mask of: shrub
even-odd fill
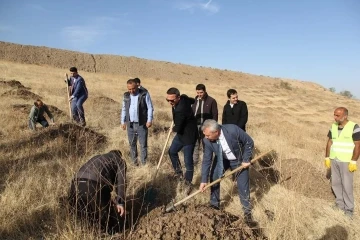
[[[353,98],[354,96],[350,91],[346,90],[342,91],[339,93],[339,94],[345,97],[349,98]]]
[[[283,88],[288,90],[292,90],[291,84],[287,82],[281,81],[280,84],[280,88]]]
[[[330,86],[329,91],[335,93],[336,91],[337,90],[333,87],[331,87]]]

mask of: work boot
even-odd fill
[[[351,211],[346,211],[345,209],[344,213],[346,217],[350,220],[353,220],[353,212]]]
[[[208,206],[208,207],[213,209],[216,210],[220,210],[220,207],[212,204],[210,203]]]
[[[248,224],[252,224],[250,223],[254,222],[252,216],[252,214],[250,213],[245,213],[244,218],[245,223]]]
[[[192,183],[186,180],[184,183],[184,191],[185,195],[188,195],[186,196],[190,195],[190,194],[193,189]]]
[[[183,180],[183,173],[174,173],[171,177],[170,175],[170,179],[174,180],[178,180],[180,182],[184,181]]]

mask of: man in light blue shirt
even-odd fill
[[[127,86],[128,92],[125,92],[124,94],[121,117],[121,126],[123,130],[127,130],[128,138],[130,146],[130,152],[131,158],[134,164],[138,166],[137,139],[139,139],[141,151],[141,161],[144,166],[146,164],[147,156],[147,150],[148,128],[152,126],[153,116],[153,107],[149,92],[139,88],[134,79],[129,79],[127,82]]]

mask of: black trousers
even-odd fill
[[[116,211],[115,207],[111,201],[111,194],[112,190],[110,186],[100,184],[96,181],[85,179],[74,179],[71,184],[69,196],[69,201],[72,212],[76,213],[77,217],[81,219],[86,221],[96,228],[102,232],[107,232],[111,234],[116,233],[122,231],[123,227],[123,220]]]

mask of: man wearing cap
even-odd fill
[[[67,72],[65,75],[66,79],[65,80],[68,84],[70,91],[69,101],[71,101],[71,108],[73,119],[74,119],[76,123],[80,124],[82,126],[86,126],[86,123],[84,110],[83,105],[86,100],[87,100],[88,96],[88,91],[85,82],[85,80],[79,75],[76,67],[71,67],[70,69],[70,73],[71,75],[69,79]]]

